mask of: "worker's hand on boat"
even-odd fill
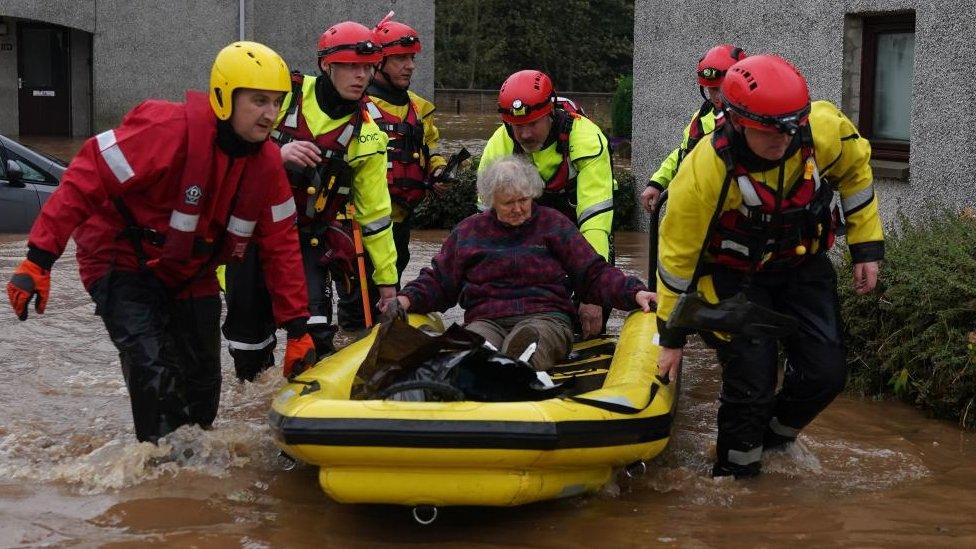
[[[635,295],[635,300],[643,312],[648,313],[656,310],[656,294],[657,293],[643,290],[637,292]]]
[[[603,312],[601,306],[592,304],[581,303],[578,312],[582,330],[582,335],[584,339],[592,337],[599,334],[602,328]]]
[[[287,341],[285,357],[283,367],[283,375],[287,378],[291,378],[298,375],[314,364],[316,360],[315,345],[310,335],[306,333],[300,337],[296,338],[289,338]]]
[[[640,197],[640,202],[644,208],[649,213],[653,213],[656,208],[661,193],[660,189],[649,185],[642,193]]]
[[[672,380],[676,379],[679,373],[683,352],[683,348],[672,348],[662,347],[658,356],[658,360],[659,376],[670,382]]]
[[[309,141],[296,140],[286,144],[281,149],[281,154],[283,162],[294,166],[307,167],[314,167],[322,160],[318,146]]]

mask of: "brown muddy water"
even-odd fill
[[[265,421],[271,398],[284,381],[271,371],[252,384],[238,384],[226,353],[220,413],[212,431],[183,427],[158,446],[135,442],[118,356],[79,281],[71,247],[54,268],[49,312],[19,323],[6,306],[0,307],[0,468],[0,547],[63,545],[136,547],[149,543],[181,546],[260,547],[328,545],[339,546],[390,546],[403,543],[494,546],[708,547],[715,546],[976,546],[976,436],[953,425],[930,419],[904,404],[841,396],[808,428],[790,453],[766,456],[764,476],[746,482],[709,478],[720,376],[711,351],[698,344],[689,351],[671,444],[640,479],[617,479],[595,495],[507,509],[461,508],[445,510],[433,527],[416,526],[406,509],[386,506],[345,506],[332,502],[320,491],[314,466],[284,471]],[[495,123],[490,118],[474,123],[441,117],[448,152],[462,145],[477,154]],[[646,264],[646,234],[618,234],[619,265],[641,277]],[[445,231],[417,231],[411,248],[414,257],[405,277],[410,280],[438,249]],[[0,280],[6,281],[25,252],[24,235],[0,235]],[[81,140],[26,140],[67,160],[78,150]],[[614,314],[610,330],[619,329],[622,317]],[[447,320],[459,320],[459,309],[448,312]]]
[[[932,420],[902,404],[841,397],[809,427],[791,453],[766,457],[766,474],[753,481],[712,480],[709,476],[719,379],[711,351],[698,346],[689,353],[671,445],[639,480],[615,480],[596,495],[508,509],[461,508],[446,510],[432,527],[415,526],[406,509],[386,506],[345,506],[332,502],[319,490],[315,467],[283,471],[265,421],[270,400],[283,380],[271,371],[252,384],[237,384],[226,352],[220,413],[212,431],[183,427],[158,447],[135,441],[118,358],[78,278],[71,248],[54,268],[49,312],[19,323],[5,305],[0,314],[0,370],[6,375],[0,393],[0,546],[75,545],[141,546],[146,543],[242,547],[299,546],[316,544],[385,546],[400,543],[554,546],[686,546],[973,545],[976,541],[976,439],[950,424]],[[646,261],[646,235],[631,232],[617,237],[621,267],[640,276]],[[408,279],[427,263],[446,234],[442,231],[417,232]],[[0,280],[6,280],[25,251],[23,237],[9,236],[0,241]],[[621,316],[614,317],[610,330],[619,328]],[[459,319],[456,308],[446,316]]]

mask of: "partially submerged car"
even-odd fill
[[[5,136],[0,135],[0,232],[13,233],[28,233],[42,206],[57,187],[67,166],[64,161],[27,147]]]

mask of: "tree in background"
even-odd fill
[[[532,2],[516,3],[500,0],[440,0],[436,6],[436,85],[445,88],[495,89],[513,72],[529,68],[543,70],[552,77],[558,91],[614,91],[618,76],[632,74],[634,0],[539,0]]]

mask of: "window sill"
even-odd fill
[[[875,179],[891,179],[906,182],[909,180],[909,165],[907,162],[891,160],[870,159],[870,163]]]

